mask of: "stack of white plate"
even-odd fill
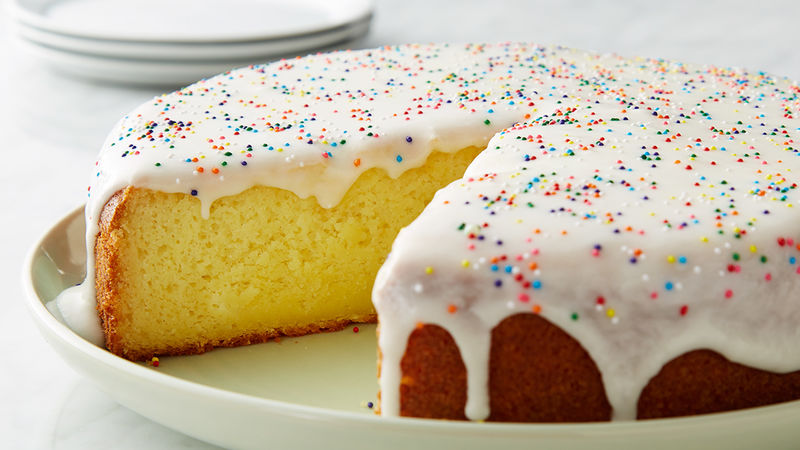
[[[183,84],[240,66],[345,46],[367,33],[373,12],[373,0],[59,0],[12,0],[9,4],[20,40],[31,50],[57,69],[71,74],[98,80],[128,83],[158,85]]]

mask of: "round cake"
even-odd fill
[[[793,173],[798,169],[798,86],[790,80],[736,69],[694,66],[654,59],[635,59],[532,44],[411,45],[321,54],[234,70],[149,101],[120,121],[101,150],[87,205],[87,280],[56,300],[68,325],[119,355],[137,361],[157,355],[184,354],[343,327],[352,322],[379,320],[381,414],[477,420],[575,421],[663,417],[742,408],[800,398],[800,311],[793,294],[800,285],[797,197]]]

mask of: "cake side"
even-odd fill
[[[314,198],[301,199],[287,190],[258,186],[214,202],[207,220],[201,216],[199,200],[189,195],[129,187],[112,196],[103,211],[95,247],[98,306],[110,351],[130,359],[139,360],[153,356],[199,353],[213,348],[260,342],[279,335],[293,336],[340,329],[352,322],[368,322],[376,320],[370,296],[373,279],[398,230],[417,215],[439,187],[458,177],[479,151],[475,147],[452,153],[433,152],[423,166],[410,170],[394,180],[378,168],[363,173],[335,208],[322,208]]]
[[[714,413],[763,406],[800,399],[800,370],[786,373],[779,373],[762,370],[733,362],[717,352],[705,348],[686,353],[668,362],[648,383],[642,391],[637,403],[637,419],[646,419],[672,417]]]
[[[491,411],[487,421],[536,422],[580,422],[610,420],[611,408],[606,398],[600,373],[592,360],[579,344],[562,330],[535,314],[518,314],[504,320],[493,329],[490,353],[488,387]],[[467,399],[467,375],[458,346],[447,331],[439,326],[420,324],[409,337],[405,353],[401,359],[400,416],[466,420],[464,412]]]
[[[611,409],[606,397],[600,374],[591,358],[576,341],[559,328],[532,312],[509,317],[493,329],[489,371],[490,421],[523,422],[574,422],[611,420]],[[637,402],[637,419],[663,418],[722,412],[767,405],[800,399],[800,370],[783,374],[760,370],[730,361],[714,351],[703,349],[685,353],[670,361],[647,383]],[[401,361],[400,416],[465,420],[467,376],[458,346],[446,330],[438,326],[420,324],[409,337],[405,353]]]

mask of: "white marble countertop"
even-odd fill
[[[0,3],[0,231],[0,285],[6,286],[0,323],[0,448],[72,449],[99,448],[214,448],[142,417],[121,406],[67,367],[38,333],[23,304],[24,293],[20,282],[22,262],[31,244],[63,216],[83,202],[91,166],[107,131],[122,115],[161,90],[92,83],[59,75],[15,44],[6,5]],[[373,28],[358,47],[411,42],[464,42],[513,40],[552,43],[600,51],[763,70],[800,80],[800,55],[797,28],[800,4],[791,0],[778,1],[738,2],[681,0],[666,2],[615,1],[593,2],[574,0],[550,1],[482,1],[378,0]]]

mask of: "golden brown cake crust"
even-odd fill
[[[489,421],[541,422],[574,422],[611,420],[611,411],[597,367],[579,343],[556,326],[535,314],[518,314],[503,321],[492,332],[489,387],[491,410]],[[638,419],[673,417],[734,410],[800,399],[800,371],[783,374],[776,374],[734,363],[711,350],[697,350],[682,355],[665,365],[643,390],[638,403]],[[420,324],[409,338],[405,354],[401,362],[400,415],[407,416],[465,420],[464,409],[466,402],[466,371],[457,346],[448,332],[437,325]]]
[[[402,377],[400,388],[401,409],[399,414],[406,416],[465,420],[464,409],[466,402],[467,383],[466,370],[455,342],[447,331],[437,325],[426,325],[417,328],[409,338],[405,355],[401,362]]]
[[[767,405],[800,399],[800,371],[778,374],[750,367],[730,361],[718,353],[704,349],[689,352],[667,363],[643,390],[639,398],[637,418],[642,419],[693,415],[735,410]]]
[[[594,362],[578,342],[558,327],[536,314],[518,314],[505,319],[493,329],[490,356],[489,389],[491,413],[489,421],[558,422],[582,422],[610,420],[611,408],[607,400],[600,373]]]
[[[493,330],[490,354],[490,372],[489,385],[491,414],[488,421],[545,422],[579,422],[609,420],[611,412],[597,367],[578,343],[560,329],[537,315],[519,314],[506,319]],[[401,415],[464,420],[464,407],[466,403],[466,370],[455,342],[447,331],[437,325],[421,325],[411,334],[401,368],[403,375],[400,389]]]
[[[126,206],[125,199],[132,188],[129,187],[116,193],[108,200],[101,213],[99,220],[99,231],[95,244],[95,282],[97,306],[105,338],[106,347],[113,353],[123,356],[123,351],[117,331],[117,312],[120,308],[115,288],[118,271],[118,250],[121,231],[120,220]],[[141,355],[140,358],[130,358],[133,359],[144,359],[153,355]]]

